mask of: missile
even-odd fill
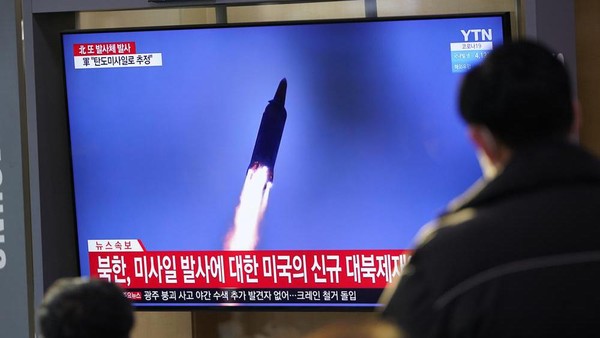
[[[269,182],[273,182],[273,177],[274,167],[282,136],[287,114],[285,107],[285,102],[287,86],[287,81],[284,77],[279,84],[273,99],[270,100],[263,113],[249,167],[255,169],[261,166],[266,166],[269,170]]]

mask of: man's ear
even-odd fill
[[[469,137],[476,147],[478,151],[482,152],[488,158],[493,165],[500,161],[501,157],[502,157],[500,148],[496,140],[488,128],[482,125],[468,125],[468,131]]]

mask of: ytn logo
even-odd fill
[[[492,29],[471,29],[469,30],[461,30],[461,32],[464,38],[464,41],[492,41]],[[469,40],[469,39],[472,35],[473,39],[474,40]]]

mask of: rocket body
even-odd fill
[[[287,116],[285,105],[285,101],[287,86],[287,82],[285,78],[280,81],[276,92],[274,98],[270,100],[263,113],[254,148],[250,162],[249,168],[257,168],[261,166],[266,166],[269,170],[269,181],[272,182],[274,168],[285,124]]]

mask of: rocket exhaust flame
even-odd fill
[[[236,209],[233,226],[226,238],[225,245],[225,250],[255,250],[259,237],[259,227],[265,212],[267,205],[269,194],[272,184],[269,180],[270,171],[268,167],[264,166],[256,168],[250,168],[247,173],[245,182],[240,195],[240,201]]]
[[[287,115],[285,107],[285,102],[287,87],[287,81],[284,77],[280,82],[273,99],[269,103],[265,109],[261,121],[250,163],[240,197],[240,202],[236,209],[233,226],[227,235],[225,241],[225,250],[255,250],[259,237],[259,227],[265,212],[272,183],[274,167]]]

